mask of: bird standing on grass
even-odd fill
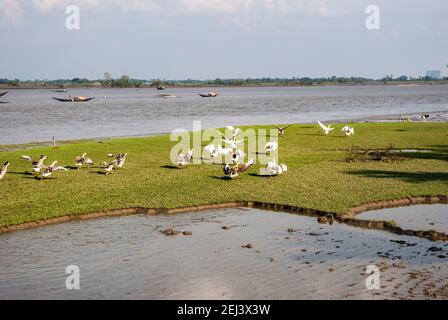
[[[93,160],[89,158],[86,158],[86,153],[84,153],[80,156],[76,157],[75,161],[75,165],[79,171],[80,168],[81,170],[81,168],[84,164],[93,165]]]
[[[7,161],[6,161],[0,170],[0,180],[4,178],[7,172],[8,166],[11,164]]]
[[[51,165],[47,166],[46,166],[45,170],[42,175],[41,178],[41,180],[45,178],[49,178],[52,174],[55,170],[56,171],[60,170],[67,171],[69,170],[64,167],[60,166],[56,166],[56,163],[59,161],[54,161]]]
[[[271,175],[279,175],[287,171],[288,170],[286,165],[285,164],[281,164],[277,165],[275,161],[271,161],[269,162],[268,163],[266,169],[270,176]]]
[[[246,171],[254,164],[254,160],[252,158],[250,161],[245,164],[240,164],[232,166],[227,164],[223,167],[224,174],[230,176],[230,178],[234,178],[238,177],[240,173],[242,173]]]
[[[341,129],[342,133],[343,131],[346,137],[349,136],[354,135],[355,132],[353,127],[351,127],[347,125],[345,126]]]
[[[42,169],[45,169],[44,160],[48,159],[47,158],[47,156],[43,155],[41,155],[39,159],[40,160],[33,160],[32,157],[28,156],[21,156],[21,160],[22,159],[26,160],[31,163],[33,167],[32,170],[33,173],[40,173]]]
[[[278,132],[278,137],[283,137],[285,134],[285,130],[291,125],[288,125],[284,127],[280,127],[280,126],[276,124],[272,124],[277,128]]]
[[[176,159],[176,163],[177,163],[179,167],[185,167],[189,164],[191,164],[191,161],[193,157],[193,151],[191,150],[184,154],[179,154],[177,158]]]
[[[324,132],[325,135],[327,135],[333,130],[335,129],[331,127],[331,125],[326,126],[319,121],[317,121],[320,126]]]
[[[115,164],[116,166],[117,161],[116,159],[114,160],[110,163],[106,164],[104,170],[105,170],[105,174],[107,175],[111,174],[114,169]]]
[[[265,153],[268,154],[269,154],[276,151],[278,148],[278,143],[274,141],[275,142],[267,142],[265,146]]]

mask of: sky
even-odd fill
[[[18,78],[23,80],[80,78],[99,79],[108,71],[115,79],[124,74],[141,79],[170,79],[174,80],[228,78],[360,76],[372,78],[381,78],[387,75],[424,76],[426,71],[436,69],[448,75],[448,1],[442,0],[169,0],[0,0],[0,78]],[[70,29],[65,25],[72,12],[66,13],[67,5],[76,5],[79,9],[79,29]],[[367,29],[365,20],[377,22],[376,15],[370,20],[371,11],[365,13],[368,5],[375,5],[379,10],[379,29]]]

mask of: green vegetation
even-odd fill
[[[126,75],[122,75],[119,79],[113,79],[109,73],[105,73],[105,79],[92,80],[79,78],[69,79],[45,80],[18,80],[0,79],[0,88],[16,87],[21,88],[48,88],[65,87],[69,88],[74,87],[109,87],[136,88],[145,87],[150,88],[159,86],[170,87],[206,87],[239,86],[311,86],[346,85],[380,85],[389,84],[402,85],[406,84],[410,85],[423,84],[448,84],[448,76],[441,79],[434,79],[427,77],[422,77],[414,78],[403,75],[404,76],[394,77],[390,75],[380,79],[372,79],[361,77],[335,77],[337,76],[316,78],[304,77],[282,78],[274,78],[266,77],[262,78],[232,79],[221,79],[199,80],[189,79],[183,80],[137,79],[133,79]]]
[[[289,172],[277,177],[259,177],[257,165],[235,180],[223,179],[222,165],[192,165],[185,169],[174,169],[169,159],[170,148],[178,142],[170,142],[167,135],[144,138],[133,138],[74,142],[56,147],[38,147],[26,150],[0,152],[0,162],[10,161],[11,165],[5,178],[0,181],[0,191],[2,198],[0,209],[0,226],[16,224],[58,216],[132,207],[169,208],[244,200],[261,201],[319,209],[344,214],[351,207],[374,201],[423,195],[448,195],[448,123],[369,123],[355,124],[356,136],[345,138],[340,131],[341,126],[328,136],[322,136],[318,125],[294,125],[287,129],[286,136],[280,139],[279,161],[288,165]],[[60,165],[73,166],[75,157],[85,152],[97,162],[93,167],[54,173],[51,179],[40,181],[23,172],[30,171],[30,164],[18,158],[24,154],[37,157],[43,154],[50,156],[46,163],[58,160]],[[417,149],[433,149],[433,153],[414,153],[402,154],[405,160],[393,162],[372,161],[362,162],[346,162],[348,148],[355,146],[366,148],[382,148],[390,144],[396,148]],[[104,175],[98,163],[108,160],[106,153],[129,153],[124,169],[117,169],[109,176]],[[268,128],[266,125],[255,128]]]

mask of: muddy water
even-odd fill
[[[430,114],[429,121],[448,121],[448,85],[406,87],[405,86],[370,86],[293,87],[217,88],[170,88],[163,93],[179,97],[174,99],[154,98],[160,92],[154,89],[71,89],[66,93],[57,93],[52,90],[12,90],[0,100],[0,110],[0,144],[10,144],[41,141],[52,141],[53,135],[57,141],[72,139],[166,133],[178,128],[192,130],[192,121],[201,119],[203,127],[220,127],[228,125],[244,125],[280,123],[313,123],[317,120],[326,121],[330,120],[383,118],[390,119],[389,115],[395,115],[395,121],[401,113],[406,117],[417,113],[417,121],[422,113]],[[82,95],[97,98],[85,104],[62,103],[51,98]],[[206,92],[219,90],[219,97],[212,99],[206,99],[199,97],[198,93]]]
[[[434,230],[448,234],[448,204],[433,204],[431,205],[418,205],[406,207],[392,208],[371,211],[363,213],[357,216],[360,219],[371,220],[394,221],[403,229],[422,230]]]
[[[89,299],[97,298],[190,299],[307,299],[330,298],[338,299],[407,298],[435,298],[448,299],[448,244],[417,238],[399,236],[384,232],[354,228],[344,225],[321,225],[313,218],[277,212],[263,211],[256,209],[222,209],[167,216],[137,216],[108,218],[55,225],[0,235],[0,298]],[[364,268],[371,264],[377,265],[381,270],[379,290],[366,290]],[[65,267],[73,264],[80,267],[80,290],[67,290],[65,286]],[[192,235],[166,236],[160,232],[168,227],[183,231],[192,231]],[[253,245],[251,249],[241,247],[249,243]]]

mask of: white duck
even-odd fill
[[[340,130],[343,132],[344,132],[345,136],[349,136],[354,135],[355,132],[353,127],[351,127],[347,125],[345,126]]]
[[[320,126],[324,132],[325,135],[327,135],[333,130],[335,129],[331,127],[331,125],[326,126],[319,121],[317,121]]]
[[[179,154],[177,158],[176,159],[176,163],[177,163],[179,167],[186,167],[189,163],[190,165],[193,155],[193,151],[191,150],[184,154]]]
[[[240,173],[242,173],[246,171],[254,164],[254,160],[252,159],[245,164],[242,164],[231,166],[227,164],[223,167],[224,174],[230,176],[230,178],[234,178],[238,177]]]
[[[67,171],[69,170],[64,167],[60,166],[56,166],[56,163],[59,161],[54,161],[52,164],[46,167],[44,172],[42,174],[41,179],[48,178],[51,176],[54,171],[63,170],[63,171]]]
[[[266,169],[270,176],[271,175],[279,175],[287,171],[288,170],[286,165],[285,164],[281,164],[277,165],[275,161],[271,161],[269,162],[268,163]]]
[[[117,161],[116,159],[111,162],[107,164],[106,162],[105,167],[105,169],[104,167],[105,173],[107,175],[111,174],[114,169],[115,164],[116,166]]]
[[[28,160],[26,161],[30,162],[33,167],[32,169],[33,173],[40,173],[42,169],[45,169],[44,160],[48,159],[47,158],[47,156],[43,155],[42,154],[38,160],[33,160],[33,158],[29,156],[21,156],[21,159]]]
[[[0,170],[0,180],[4,178],[7,172],[8,166],[11,164],[7,161],[6,161]]]
[[[93,165],[93,160],[89,158],[86,158],[86,153],[84,153],[80,156],[76,157],[75,162],[75,167],[76,165],[77,169],[81,169],[81,168],[84,164]]]
[[[274,141],[275,142],[267,142],[265,146],[265,153],[268,154],[269,154],[276,151],[277,149],[278,151],[278,143]]]

